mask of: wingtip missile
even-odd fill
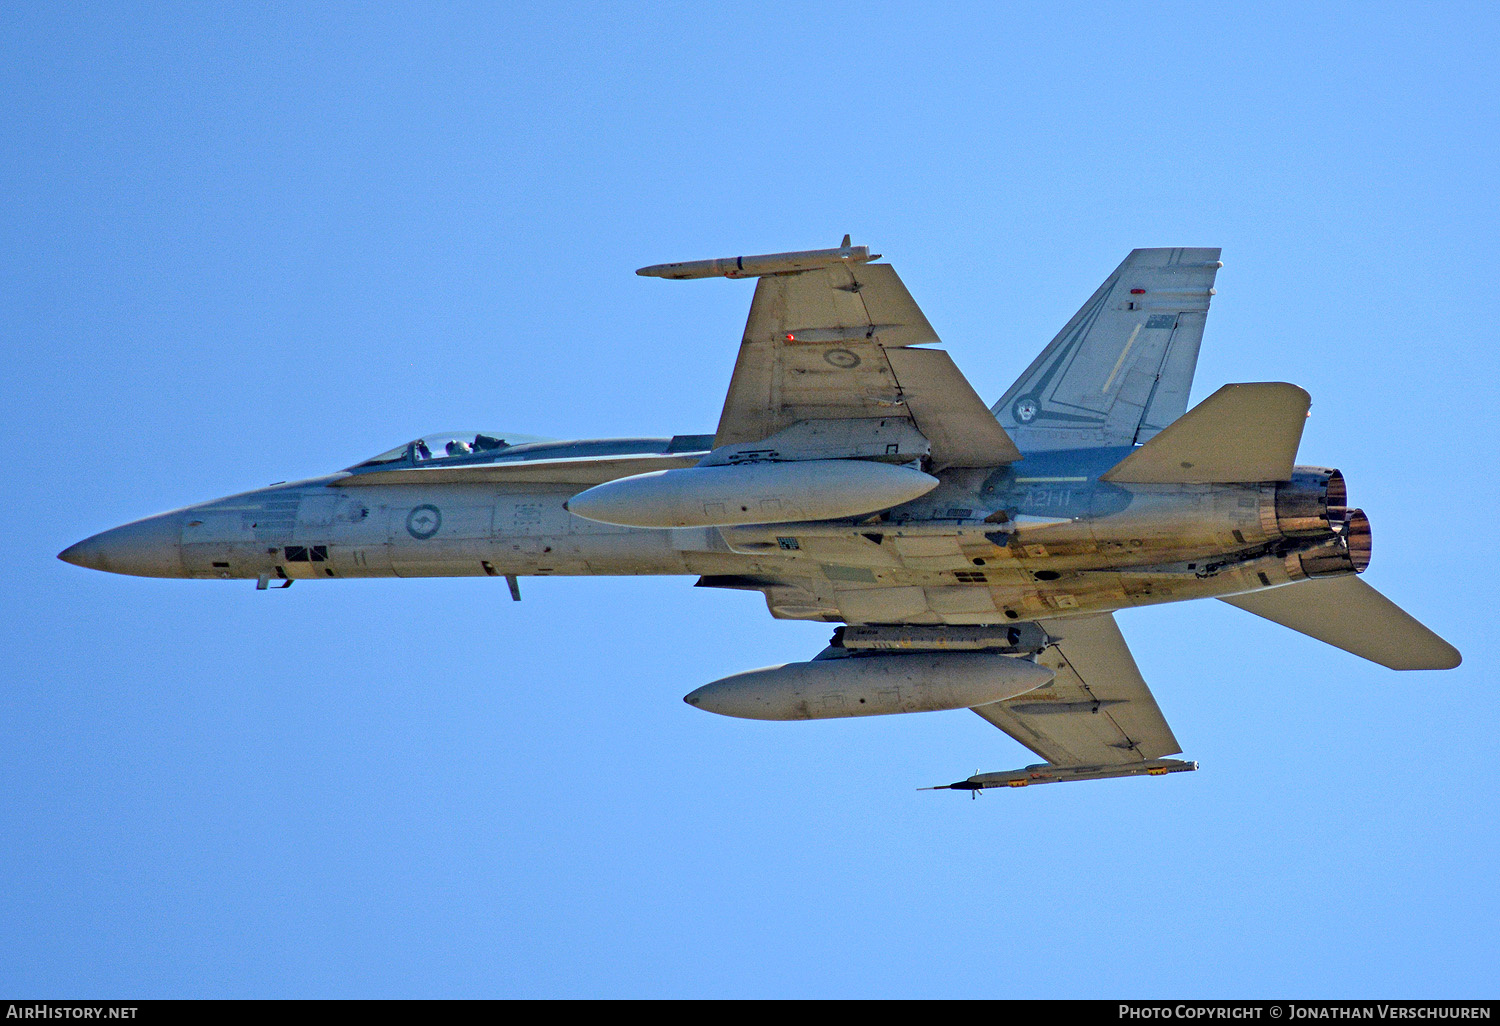
[[[679,280],[718,277],[739,278],[792,273],[830,266],[865,263],[880,258],[881,254],[871,254],[868,246],[851,246],[849,236],[845,235],[842,245],[836,248],[661,264],[639,268],[636,275]]]
[[[1102,779],[1137,775],[1158,776],[1180,772],[1196,771],[1199,767],[1197,762],[1172,759],[1155,759],[1142,762],[1122,765],[1079,766],[1036,764],[1018,770],[978,774],[962,781],[920,789],[925,790],[949,789],[976,792],[993,787],[1025,787],[1033,784]]]

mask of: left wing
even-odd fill
[[[1154,775],[1196,769],[1196,763],[1164,758],[1182,750],[1156,704],[1111,614],[1039,621],[1054,643],[1037,657],[1037,662],[1054,670],[1054,680],[1036,691],[972,710],[1048,761],[1013,771],[980,774],[947,787],[964,790],[1144,774]]]
[[[939,342],[936,334],[890,265],[839,265],[792,274],[759,278],[714,445],[758,441],[803,420],[855,419],[902,415],[900,391],[882,346]]]
[[[932,461],[941,466],[993,466],[1018,460],[1021,455],[998,422],[945,352],[905,348],[940,340],[893,268],[886,264],[841,263],[792,273],[771,274],[759,279],[715,439],[715,447],[760,441],[805,420],[909,419],[932,444]]]

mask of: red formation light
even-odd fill
[[[1145,294],[1146,290],[1142,288],[1134,288],[1129,291],[1133,295],[1140,295]]]

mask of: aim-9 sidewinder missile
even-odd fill
[[[793,273],[842,264],[858,264],[881,258],[879,254],[870,254],[868,246],[850,246],[850,236],[846,235],[839,248],[670,263],[647,266],[636,270],[638,275],[674,279],[694,279],[720,276],[734,278]]]

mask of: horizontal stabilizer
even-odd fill
[[[626,477],[662,470],[677,469],[695,466],[703,458],[701,454],[634,455],[547,460],[519,460],[486,464],[405,468],[353,474],[331,483],[340,487],[354,487],[387,485],[480,483],[497,485],[516,484],[569,484],[587,487]]]
[[[1448,669],[1459,665],[1462,657],[1456,649],[1361,579],[1353,575],[1313,580],[1221,599],[1225,602],[1366,659],[1397,670]]]
[[[1286,382],[1227,384],[1101,476],[1103,480],[1124,483],[1228,483],[1290,480],[1311,399],[1305,390]]]
[[[931,456],[935,467],[992,467],[1021,460],[1021,454],[1000,423],[959,370],[949,354],[944,350],[892,347],[885,350],[885,355],[896,377],[902,397],[918,428],[931,444]]]

